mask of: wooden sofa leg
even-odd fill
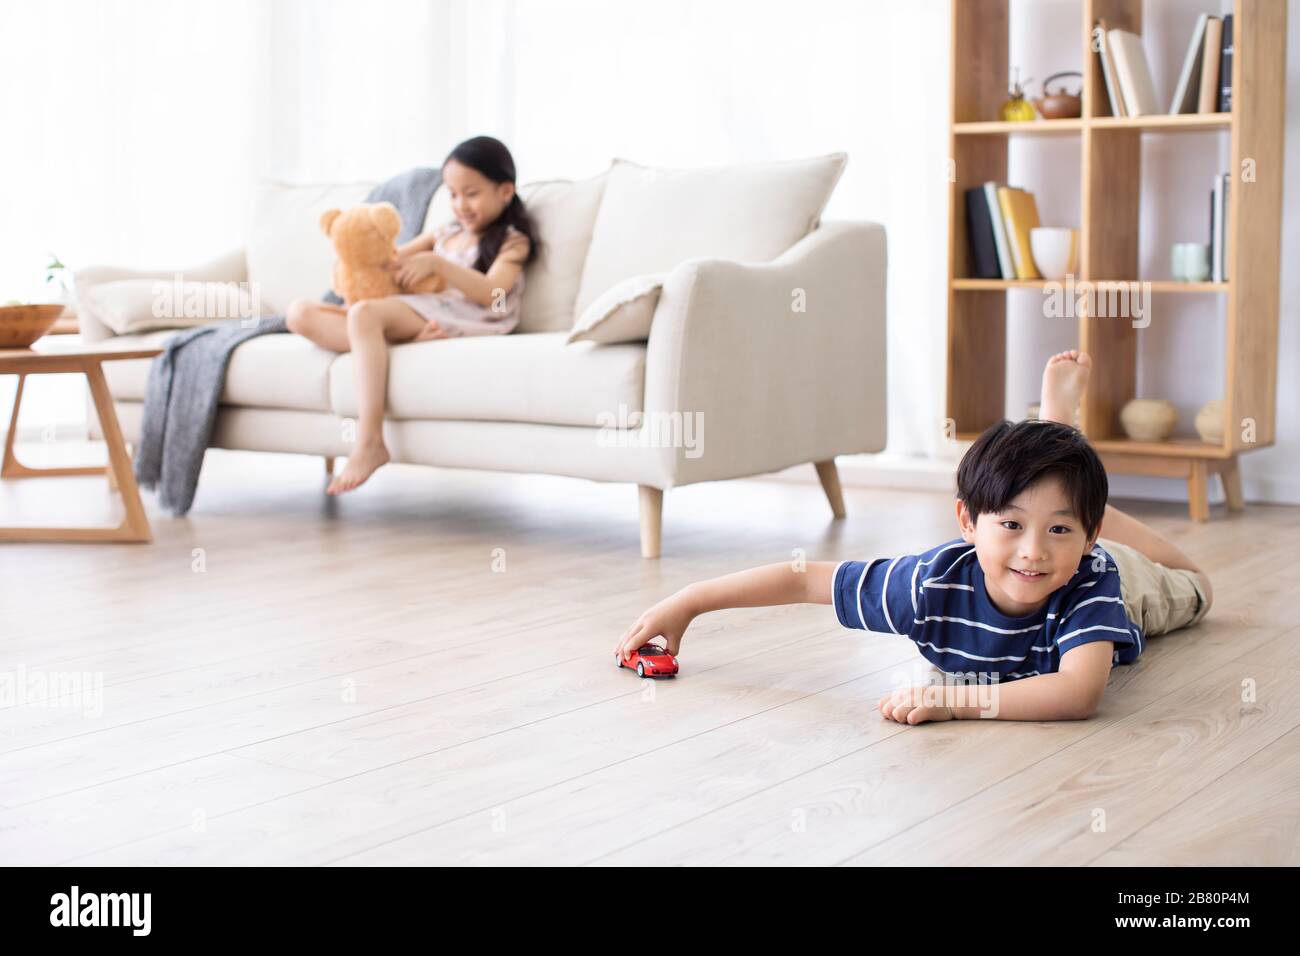
[[[835,518],[843,519],[846,514],[840,482],[836,465],[834,459],[814,463],[821,484]]]
[[[325,456],[324,459],[325,472],[327,477],[333,477],[335,469],[335,458],[332,456]]]
[[[642,557],[647,559],[660,558],[663,490],[645,485],[639,485],[640,540]]]

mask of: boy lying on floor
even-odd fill
[[[1081,433],[1069,425],[1092,366],[1088,354],[1070,350],[1051,357],[1044,371],[1040,420],[992,425],[965,454],[958,469],[956,514],[961,537],[919,554],[870,561],[808,562],[804,571],[782,562],[693,584],[646,610],[621,638],[615,650],[624,656],[660,635],[674,655],[695,616],[716,609],[796,603],[831,603],[842,626],[909,636],[926,659],[948,676],[936,685],[900,688],[879,701],[883,717],[905,723],[984,717],[1034,721],[1084,719],[1094,714],[1113,666],[1136,661],[1149,637],[1197,624],[1211,608],[1212,594],[1209,578],[1179,549],[1148,526],[1108,505],[1108,481],[1101,461]]]

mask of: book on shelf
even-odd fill
[[[1169,114],[1192,113],[1197,111],[1201,86],[1200,80],[1204,61],[1206,28],[1210,18],[1208,14],[1200,14],[1194,29],[1184,59],[1183,65],[1169,110]]]
[[[1203,57],[1197,113],[1213,113],[1218,111],[1219,78],[1222,49],[1223,20],[1217,17],[1210,17],[1206,24],[1203,45]]]
[[[1015,279],[1016,272],[998,194],[999,183],[989,180],[983,186],[988,215],[992,226],[1000,273],[1002,279]]]
[[[1107,37],[1107,22],[1104,18],[1099,20],[1093,31],[1094,47],[1099,56],[1104,84],[1107,94],[1111,115],[1115,117],[1126,116],[1123,99],[1114,72],[1114,65]]]
[[[1234,52],[1233,35],[1233,14],[1226,14],[1223,18],[1219,74],[1219,89],[1217,106],[1218,112],[1232,112],[1232,79]]]
[[[970,257],[970,278],[1011,280],[1039,278],[1030,249],[1029,231],[1040,224],[1034,195],[1023,189],[988,180],[980,186],[964,190]]]
[[[1211,217],[1210,240],[1211,281],[1219,283],[1228,281],[1227,260],[1227,243],[1230,194],[1230,174],[1225,173],[1216,176],[1211,193]]]
[[[983,279],[1002,279],[994,231],[983,186],[965,190],[965,197],[970,248],[971,272],[973,277]]]
[[[1015,273],[1014,278],[1022,279],[1037,279],[1041,277],[1035,266],[1030,245],[1030,230],[1039,226],[1040,222],[1033,194],[1017,187],[1001,186],[996,190],[1014,264]]]
[[[1156,94],[1151,72],[1139,35],[1120,29],[1111,29],[1107,34],[1108,46],[1127,115],[1134,116],[1162,113]]]

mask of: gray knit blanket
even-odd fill
[[[249,327],[240,322],[226,321],[181,331],[165,340],[163,352],[152,361],[146,389],[139,445],[134,462],[135,477],[142,488],[158,490],[160,506],[176,516],[185,515],[192,506],[206,449],[214,428],[231,354],[238,346],[256,336],[288,332],[285,316],[260,317]],[[403,226],[397,242],[405,243],[420,233],[431,199],[442,179],[439,168],[414,168],[374,188],[365,202],[391,201],[401,214]],[[329,289],[321,300],[341,306],[342,300]]]

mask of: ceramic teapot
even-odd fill
[[[1032,101],[1042,117],[1046,119],[1056,119],[1077,118],[1082,115],[1082,104],[1080,92],[1068,93],[1062,88],[1054,92],[1048,89],[1049,84],[1058,79],[1076,76],[1080,81],[1080,91],[1082,84],[1082,74],[1076,71],[1067,71],[1053,75],[1042,82],[1043,96]]]

